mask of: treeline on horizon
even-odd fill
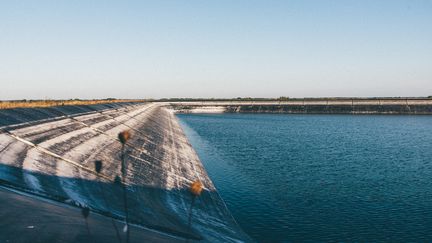
[[[248,97],[226,98],[163,98],[150,101],[168,102],[167,101],[171,102],[175,102],[179,101],[183,102],[194,101],[278,101],[299,100],[353,100],[351,99],[360,100],[391,100],[420,99],[418,100],[425,99],[432,99],[432,96],[422,97],[313,97],[297,98],[293,98],[282,96],[278,98],[266,98]]]

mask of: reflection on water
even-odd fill
[[[237,221],[248,234],[262,242],[305,242],[342,241],[346,242],[409,241],[419,242],[432,240],[432,116],[361,116],[339,115],[287,115],[265,114],[180,114],[179,118],[192,144],[198,153],[212,179]]]

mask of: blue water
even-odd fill
[[[375,116],[244,114],[183,114],[178,116],[186,133],[225,202],[237,221],[248,234],[258,241],[263,242],[417,242],[432,241],[432,116]]]

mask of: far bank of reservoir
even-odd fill
[[[209,100],[203,101],[177,101],[168,103],[179,113],[270,113],[314,114],[393,114],[428,115],[432,114],[432,98],[337,98],[321,99],[317,98],[309,99],[296,99],[265,101],[255,100],[247,101],[213,101]]]

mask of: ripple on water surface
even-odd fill
[[[248,234],[262,242],[291,242],[342,241],[346,242],[409,241],[432,241],[432,154],[432,116],[361,116],[339,115],[286,115],[264,114],[183,114],[178,116],[186,133],[199,155],[212,179],[237,221]]]

